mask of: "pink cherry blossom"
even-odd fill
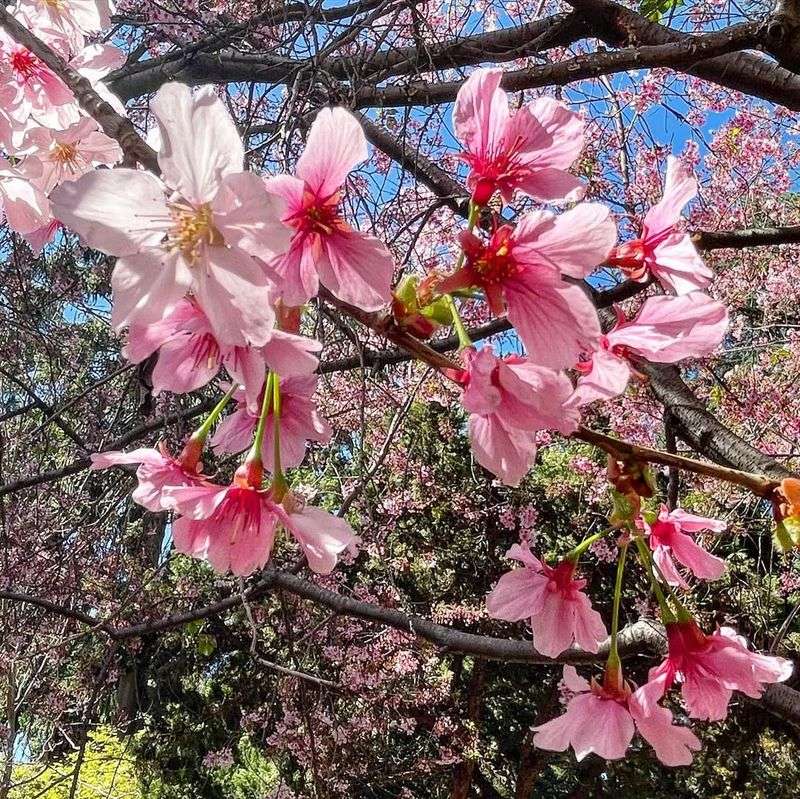
[[[320,415],[312,398],[318,382],[318,375],[280,377],[281,406],[280,428],[281,467],[292,468],[300,465],[305,457],[307,441],[315,441],[323,444],[330,441],[332,431],[329,425]],[[261,398],[255,404],[246,402],[243,392],[235,395],[240,406],[220,423],[211,439],[212,448],[221,452],[238,453],[250,447],[258,420]],[[274,429],[272,410],[270,410],[264,433],[262,456],[265,468],[272,473],[274,467],[273,453]]]
[[[33,28],[46,31],[56,31],[69,40],[77,50],[83,45],[83,34],[94,33],[110,26],[114,5],[106,0],[19,0],[17,10],[21,18]]]
[[[704,634],[693,620],[667,623],[668,656],[660,665],[650,670],[649,678],[655,697],[663,695],[677,679],[682,682],[682,696],[691,717],[717,722],[727,716],[728,706],[734,690],[739,691],[752,698],[761,698],[765,684],[785,681],[791,676],[793,665],[791,661],[780,657],[760,655],[747,649],[745,639],[737,635],[733,629],[724,626],[710,635]]]
[[[74,103],[74,96],[67,86],[36,56],[0,29],[0,80],[3,84],[13,87],[15,95],[9,110],[18,125],[24,126],[32,113],[37,113],[37,121],[41,124],[48,125],[53,118],[54,107]]]
[[[267,343],[259,348],[238,347],[227,345],[217,339],[207,317],[199,306],[192,300],[182,300],[161,320],[149,325],[131,325],[127,344],[123,349],[123,355],[134,363],[139,363],[158,350],[158,357],[152,375],[154,394],[166,390],[176,393],[188,393],[206,385],[224,366],[232,378],[243,387],[248,406],[254,413],[258,412],[266,367],[289,376],[313,374],[319,363],[314,353],[321,348],[321,342],[275,329]]]
[[[542,97],[522,107],[512,116],[509,111],[508,97],[500,87],[503,70],[482,68],[475,71],[459,90],[454,107],[453,120],[457,137],[466,150],[461,156],[471,168],[466,182],[477,204],[486,205],[495,191],[499,191],[505,202],[511,203],[516,190],[543,201],[582,199],[584,192],[583,182],[567,172],[583,148],[583,123],[580,117],[552,98]]]
[[[112,278],[113,297],[112,324],[118,329],[133,323],[148,324],[161,320],[189,291],[206,314],[218,340],[233,346],[261,346],[269,339],[274,323],[274,312],[269,301],[269,281],[264,269],[251,255],[266,257],[282,252],[288,242],[288,232],[280,222],[281,202],[266,192],[262,181],[255,174],[243,172],[243,147],[234,124],[220,100],[208,86],[193,94],[184,84],[169,83],[160,88],[151,107],[159,123],[162,143],[158,157],[164,183],[149,173],[126,169],[97,170],[58,187],[51,195],[55,216],[94,248],[118,257]]]
[[[534,364],[518,355],[499,359],[489,346],[478,350],[469,347],[463,354],[466,369],[459,378],[465,387],[461,402],[469,414],[469,433],[473,454],[479,463],[509,485],[518,485],[533,464],[536,454],[536,431],[555,429],[567,436],[577,428],[579,417],[575,410],[565,409],[564,404],[571,392],[571,384],[565,375]]]
[[[603,261],[616,240],[616,230],[607,208],[598,204],[584,203],[559,216],[543,211],[532,212],[523,216],[516,227],[502,225],[486,243],[470,232],[461,233],[461,241],[467,261],[460,270],[440,283],[439,290],[445,292],[476,286],[482,289],[494,314],[501,315],[507,308],[508,318],[516,329],[532,363],[557,369],[573,365],[581,352],[596,349],[601,333],[594,306],[580,287],[566,283],[562,277],[584,278]]]
[[[35,184],[34,178],[42,173],[39,164],[31,164],[28,173],[24,174],[0,155],[0,210],[4,211],[8,226],[19,234],[28,234],[48,225],[51,220],[49,204],[43,193]]]
[[[340,299],[367,311],[377,310],[392,301],[390,287],[393,271],[393,260],[385,246],[377,239],[352,229],[343,219],[340,203],[340,192],[349,172],[368,157],[365,135],[356,118],[342,108],[326,108],[319,112],[309,131],[305,149],[296,166],[296,176],[281,175],[267,180],[268,187],[286,200],[287,208],[283,220],[295,230],[288,253],[275,264],[280,276],[284,301],[291,306],[301,305],[317,294],[320,283]]]
[[[580,407],[596,400],[607,400],[624,393],[632,372],[628,358],[639,357],[658,363],[674,363],[689,357],[699,357],[712,353],[723,339],[728,325],[728,314],[725,306],[702,292],[697,291],[678,297],[663,295],[647,298],[635,320],[627,320],[622,312],[617,308],[617,325],[600,339],[600,349],[590,354],[589,358],[576,364],[581,375],[569,404]]]
[[[688,588],[687,583],[676,569],[675,560],[689,569],[698,579],[715,580],[720,578],[726,570],[725,561],[711,554],[696,543],[691,534],[705,530],[720,532],[725,531],[726,525],[723,521],[690,514],[679,508],[671,512],[662,504],[657,520],[650,525],[645,524],[645,529],[649,531],[649,544],[654,553],[654,559],[662,574],[669,584]]]
[[[564,681],[567,688],[575,694],[569,701],[566,712],[562,716],[533,728],[535,733],[533,743],[538,748],[554,751],[564,751],[571,745],[579,762],[592,752],[607,760],[616,760],[624,757],[636,731],[652,746],[659,760],[666,766],[689,765],[692,761],[692,752],[701,749],[701,743],[691,730],[674,724],[672,713],[667,709],[657,705],[645,686],[633,692],[627,683],[617,688],[591,680],[591,684],[579,675],[573,666],[564,666]]]
[[[168,452],[164,442],[160,442],[157,449],[143,448],[127,452],[109,452],[91,454],[91,469],[103,469],[125,464],[140,464],[136,473],[139,484],[132,494],[134,501],[151,511],[157,512],[166,508],[163,503],[165,490],[170,487],[199,485],[204,480],[198,469],[199,447],[192,441],[177,459]]]
[[[56,131],[43,127],[34,128],[27,133],[23,145],[23,151],[29,153],[32,158],[41,163],[41,173],[34,182],[47,195],[58,185],[64,181],[75,180],[99,165],[112,165],[121,160],[123,153],[117,142],[102,133],[93,119],[84,118],[62,131]]]
[[[576,643],[587,652],[598,652],[599,644],[608,636],[600,614],[591,607],[591,602],[583,591],[587,581],[574,578],[576,565],[573,561],[563,561],[553,568],[536,558],[527,546],[514,544],[505,555],[521,562],[524,566],[504,574],[487,597],[487,611],[491,617],[511,621],[530,619],[536,650],[547,657],[556,657]]]
[[[649,274],[653,275],[664,288],[680,295],[707,287],[713,279],[713,273],[704,263],[694,246],[688,233],[677,229],[682,209],[697,193],[697,182],[677,158],[670,156],[667,160],[665,187],[662,200],[650,209],[644,217],[641,236],[616,248],[609,259],[609,263],[619,267],[635,280],[645,280]]]
[[[317,508],[305,507],[290,493],[282,505],[276,502],[272,494],[248,484],[238,473],[230,487],[208,484],[192,487],[172,488],[167,491],[167,504],[182,516],[173,521],[173,536],[177,551],[208,561],[215,570],[222,573],[229,571],[236,575],[245,576],[266,565],[273,547],[276,529],[280,525],[293,535],[303,549],[311,569],[317,573],[328,574],[333,570],[340,555],[347,550],[355,550],[357,539],[346,521]]]

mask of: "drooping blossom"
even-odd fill
[[[332,435],[331,427],[320,415],[313,397],[319,379],[317,375],[280,378],[280,447],[282,468],[292,468],[300,465],[305,457],[307,442],[314,441],[324,444],[329,442]],[[239,402],[238,408],[220,423],[210,441],[215,450],[228,453],[239,453],[250,447],[258,421],[260,406],[260,397],[255,405],[247,402],[243,392],[234,395]],[[262,455],[264,466],[271,473],[274,469],[274,431],[273,412],[270,408],[264,432]]]
[[[169,487],[199,485],[204,479],[200,472],[201,468],[199,461],[201,443],[190,439],[182,453],[177,458],[171,455],[163,441],[158,444],[157,448],[143,448],[125,452],[108,451],[91,455],[91,470],[104,469],[120,465],[139,464],[136,474],[138,481],[138,486],[132,493],[133,500],[150,511],[157,512],[165,509],[163,502],[165,489]]]
[[[621,680],[619,686],[606,679],[601,686],[594,678],[590,683],[579,675],[573,666],[566,665],[564,669],[564,681],[567,688],[575,694],[569,701],[566,711],[562,716],[534,727],[533,746],[550,751],[564,751],[571,745],[579,762],[592,752],[607,760],[616,760],[624,757],[636,731],[652,746],[659,761],[668,766],[688,765],[692,762],[693,752],[701,748],[700,741],[690,729],[674,724],[672,712],[656,703],[648,686],[644,686],[634,691],[628,683]]]
[[[243,172],[244,154],[241,140],[223,104],[208,86],[192,94],[187,86],[171,82],[159,89],[151,106],[160,128],[161,148],[157,156],[164,182],[146,172],[126,169],[96,170],[56,188],[51,197],[55,216],[91,246],[118,258],[112,277],[113,300],[112,323],[117,330],[132,323],[148,324],[161,320],[190,291],[208,318],[218,340],[232,346],[262,346],[269,339],[275,320],[269,297],[269,280],[263,267],[252,256],[271,257],[285,250],[289,233],[279,220],[283,203],[266,191],[262,180],[252,173]]]
[[[274,329],[268,342],[259,349],[227,345],[218,340],[206,315],[196,302],[184,298],[162,320],[148,325],[131,325],[127,344],[123,349],[123,355],[134,363],[139,363],[158,350],[158,357],[151,376],[154,393],[166,390],[176,393],[188,393],[205,385],[224,367],[232,378],[245,389],[243,395],[252,411],[258,412],[260,395],[267,366],[277,369],[285,369],[287,374],[311,374],[319,363],[313,353],[321,348],[320,342]]]
[[[668,156],[664,193],[661,201],[649,210],[643,220],[641,236],[616,247],[608,261],[610,265],[618,266],[632,279],[642,281],[653,275],[663,287],[679,295],[706,288],[712,282],[713,274],[703,261],[693,244],[688,233],[677,228],[682,209],[697,193],[697,182],[676,157]]]
[[[715,580],[720,578],[726,570],[726,565],[724,560],[713,555],[695,542],[692,534],[706,530],[720,533],[726,529],[726,523],[720,520],[693,515],[681,509],[676,509],[670,512],[666,506],[662,505],[657,519],[651,524],[645,524],[645,529],[649,531],[649,542],[654,559],[666,581],[671,585],[687,588],[687,584],[674,565],[676,560],[691,571],[698,579]]]
[[[516,227],[504,225],[497,229],[488,241],[483,241],[471,232],[461,232],[461,243],[466,256],[464,266],[439,284],[439,291],[446,292],[472,287],[483,289],[493,314],[500,315],[506,311],[524,344],[530,360],[536,364],[556,369],[573,366],[581,352],[595,349],[601,334],[597,314],[590,300],[579,286],[566,283],[563,276],[582,279],[604,260],[616,240],[616,230],[608,209],[598,204],[584,203],[557,217],[545,210],[525,214]]]
[[[287,208],[283,220],[294,229],[291,245],[283,258],[276,262],[284,301],[291,306],[301,305],[318,293],[320,283],[340,299],[364,310],[376,310],[391,302],[390,284],[393,272],[393,259],[383,243],[376,238],[352,229],[344,220],[340,202],[340,193],[349,172],[368,157],[365,135],[357,120],[343,108],[325,108],[319,112],[310,129],[304,151],[296,165],[295,176],[281,175],[267,180],[268,187],[286,200]]]
[[[511,203],[516,191],[543,201],[580,200],[584,193],[583,183],[567,171],[583,149],[583,123],[580,116],[552,98],[542,97],[526,104],[511,116],[507,94],[500,87],[503,70],[482,68],[475,71],[459,90],[454,106],[453,119],[456,135],[466,151],[460,156],[470,167],[467,184],[477,205],[485,205],[498,190],[506,203]]]
[[[599,644],[608,637],[605,626],[599,613],[591,607],[591,602],[583,590],[587,580],[575,578],[576,562],[565,560],[552,568],[534,556],[527,545],[514,544],[505,556],[520,561],[524,566],[505,573],[487,597],[487,611],[491,617],[510,621],[529,620],[533,631],[533,642],[537,651],[549,657],[556,657],[576,643],[587,652],[598,652]]]
[[[672,686],[676,679],[681,682],[682,697],[691,717],[713,721],[723,720],[727,715],[728,707],[733,691],[739,691],[752,698],[761,698],[765,685],[784,681],[791,676],[793,665],[791,661],[780,657],[762,655],[748,650],[746,640],[729,627],[722,627],[710,635],[703,633],[694,620],[667,623],[668,656],[660,665],[650,670],[649,679],[655,697],[659,698]]]
[[[678,297],[663,295],[647,298],[635,320],[628,320],[617,307],[617,322],[614,328],[600,339],[600,348],[578,363],[577,368],[581,375],[569,404],[579,407],[597,400],[608,400],[623,393],[632,374],[629,357],[638,357],[660,363],[674,363],[689,357],[700,357],[712,353],[721,342],[728,326],[728,313],[724,305],[702,292],[697,291]]]
[[[29,174],[24,174],[0,155],[0,211],[5,213],[6,222],[10,228],[20,234],[29,234],[49,224],[51,220],[49,204],[47,199],[31,178],[41,173],[41,167],[35,163],[30,165]]]
[[[333,570],[340,555],[347,550],[355,550],[357,539],[348,523],[344,520],[319,509],[305,506],[290,492],[280,504],[270,492],[254,486],[243,476],[241,468],[230,486],[207,484],[193,487],[171,488],[166,492],[168,505],[182,516],[173,521],[173,536],[176,549],[184,554],[207,560],[216,571],[223,573],[230,571],[237,576],[245,576],[265,566],[271,555],[277,527],[282,526],[297,540],[306,555],[310,568],[317,573],[328,574]]]
[[[96,122],[90,118],[84,118],[62,131],[54,130],[44,127],[37,127],[27,132],[23,145],[23,151],[28,154],[27,163],[32,159],[41,163],[41,171],[34,182],[45,194],[49,194],[59,183],[76,179],[99,165],[112,165],[121,160],[123,153],[118,143],[101,132]]]
[[[478,350],[470,347],[462,353],[466,369],[458,376],[464,387],[461,403],[469,413],[469,434],[472,450],[476,460],[508,485],[518,485],[533,464],[536,456],[536,432],[543,430],[557,430],[567,436],[577,428],[579,418],[575,409],[565,409],[564,405],[571,392],[571,384],[565,375],[535,364],[519,356],[497,357],[489,346]]]
[[[17,11],[21,19],[28,23],[32,29],[57,32],[67,39],[76,50],[83,45],[83,35],[97,32],[111,26],[111,14],[114,10],[113,4],[107,0],[18,0]]]

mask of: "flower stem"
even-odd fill
[[[192,434],[192,439],[204,442],[208,435],[211,429],[234,394],[239,387],[236,383],[226,393],[212,410],[199,428]]]
[[[459,343],[459,350],[467,349],[473,345],[461,318],[453,296],[446,293],[445,297],[451,312],[454,327],[458,337]]]
[[[264,391],[260,413],[255,433],[253,444],[247,458],[248,461],[262,462],[262,458],[263,438],[266,425],[266,420],[269,414],[272,401],[272,386],[277,377],[273,372],[268,372],[266,376]]]
[[[280,381],[278,375],[273,372],[272,391],[273,433],[273,480],[272,489],[275,494],[277,499],[282,499],[289,487],[283,472],[281,462],[280,425],[281,409]]]
[[[586,552],[595,542],[608,535],[613,529],[608,530],[603,530],[588,537],[578,545],[567,553],[564,559],[576,562],[584,552]]]
[[[654,564],[646,543],[641,535],[634,535],[633,538],[638,551],[639,557],[647,570],[650,578],[651,588],[657,599],[663,622],[667,623],[675,621],[675,617],[659,584],[654,569]]]
[[[629,543],[625,542],[620,548],[618,560],[613,600],[611,640],[609,655],[607,665],[607,669],[612,670],[619,668],[620,660],[618,650],[619,615],[625,562]]]

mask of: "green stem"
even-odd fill
[[[274,377],[272,384],[273,437],[273,490],[278,498],[281,499],[289,487],[284,475],[281,462],[280,428],[281,408],[280,381],[278,375],[273,373]]]
[[[247,459],[249,461],[254,461],[261,464],[262,458],[263,438],[266,424],[266,420],[269,414],[272,401],[272,386],[278,377],[272,372],[268,372],[266,378],[263,399],[254,439],[253,444]]]
[[[234,394],[239,387],[237,384],[234,384],[211,411],[208,416],[202,424],[193,434],[192,438],[201,441],[205,441],[211,429]]]
[[[657,579],[654,569],[655,564],[654,564],[646,543],[641,535],[634,535],[633,539],[637,548],[640,560],[641,560],[648,572],[652,590],[656,597],[662,617],[662,621],[666,624],[675,621],[675,617],[672,611]]]
[[[608,535],[608,534],[614,530],[609,529],[594,534],[588,537],[578,545],[567,553],[564,560],[569,560],[575,562],[579,559],[581,555],[589,549],[595,542]]]
[[[613,601],[612,620],[611,639],[610,650],[608,660],[608,666],[614,668],[618,668],[620,661],[618,650],[619,615],[625,562],[628,548],[628,542],[621,546],[618,560]]]
[[[452,295],[448,294],[445,297],[451,312],[454,327],[459,340],[459,350],[466,349],[474,345],[468,334],[461,318],[457,307]]]

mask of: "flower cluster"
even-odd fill
[[[639,237],[620,243],[611,209],[585,199],[586,185],[570,171],[584,146],[582,117],[560,102],[542,97],[511,112],[498,69],[476,69],[457,95],[453,119],[471,200],[452,269],[405,280],[393,291],[394,261],[388,246],[350,220],[344,200],[349,174],[369,157],[366,138],[357,117],[344,108],[324,108],[316,115],[292,174],[262,176],[247,169],[245,149],[233,119],[213,88],[167,83],[151,101],[159,174],[119,164],[124,152],[80,107],[65,82],[32,53],[4,34],[0,38],[0,144],[9,157],[0,161],[0,198],[8,225],[39,250],[64,226],[87,246],[114,257],[111,326],[127,338],[123,352],[133,364],[151,360],[154,392],[189,393],[214,382],[223,370],[231,381],[228,391],[176,456],[161,441],[156,448],[94,454],[93,469],[137,464],[134,500],[151,512],[170,512],[174,547],[224,573],[246,576],[268,564],[279,528],[291,534],[313,572],[329,575],[345,552],[355,554],[360,539],[342,516],[306,504],[284,471],[302,465],[309,442],[328,443],[333,431],[315,406],[319,342],[302,334],[305,306],[313,298],[331,298],[361,319],[378,313],[381,327],[423,339],[451,323],[460,341],[461,363],[438,369],[459,392],[474,460],[508,486],[518,486],[533,467],[542,433],[579,434],[586,405],[622,396],[641,362],[674,363],[711,354],[727,334],[727,308],[705,292],[713,278],[680,222],[682,208],[697,194],[696,180],[679,160],[668,156],[663,198],[644,215]],[[733,690],[758,698],[767,684],[788,678],[789,661],[756,654],[728,627],[706,634],[680,601],[691,580],[719,580],[726,565],[694,538],[700,532],[722,533],[725,523],[675,509],[646,507],[654,492],[640,461],[613,458],[609,476],[618,494],[611,526],[619,536],[611,635],[587,596],[579,559],[612,530],[593,534],[552,564],[536,557],[527,544],[515,544],[506,554],[523,565],[501,576],[486,600],[489,616],[511,622],[529,620],[537,652],[553,659],[573,648],[609,654],[604,676],[588,682],[567,666],[563,678],[572,695],[564,715],[535,728],[535,746],[623,758],[637,730],[665,765],[688,764],[700,741],[660,703],[677,681],[690,718],[717,720],[725,717]],[[111,6],[103,0],[20,0],[16,15],[120,112],[125,111],[98,81],[121,57],[112,46],[87,44],[86,37],[109,25]],[[651,582],[667,632],[668,656],[637,688],[621,672],[618,620],[625,563],[632,545]],[[616,308],[617,323],[605,332],[591,297],[591,276],[601,267],[616,269],[629,280],[657,286],[631,318]],[[482,301],[487,314],[507,319],[524,355],[474,343],[461,320],[461,302]],[[228,480],[205,474],[202,458],[206,446],[241,459]],[[790,527],[798,516],[797,481],[783,481],[775,515]],[[231,398],[238,407],[222,417]]]

